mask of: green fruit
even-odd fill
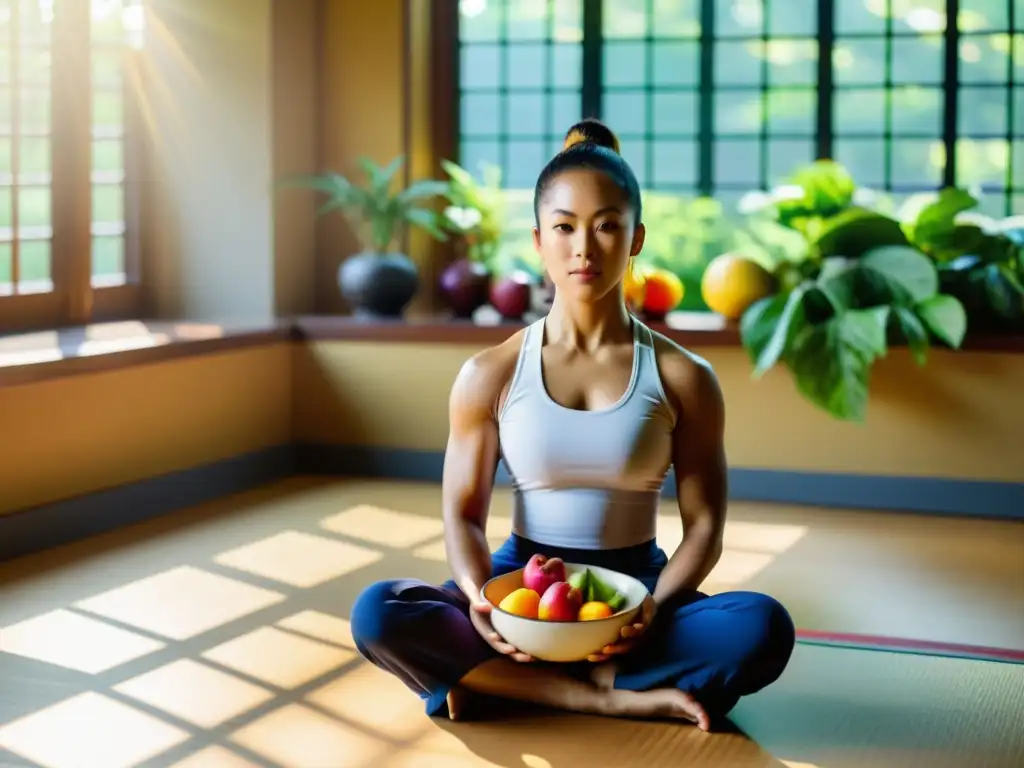
[[[588,569],[584,569],[574,573],[569,577],[568,581],[572,587],[580,591],[585,598],[590,594],[590,573]]]
[[[594,600],[606,603],[611,607],[613,611],[618,611],[626,601],[626,597],[609,585],[601,580],[596,574],[590,573],[589,585],[593,593],[592,597],[588,596],[588,600]]]

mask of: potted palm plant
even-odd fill
[[[365,184],[357,184],[337,172],[292,176],[282,181],[282,186],[307,188],[321,193],[327,197],[317,212],[317,216],[335,212],[343,214],[360,241],[362,250],[344,260],[338,271],[339,290],[356,317],[373,319],[400,317],[419,288],[419,273],[413,261],[405,254],[393,249],[408,226],[418,227],[439,240],[447,240],[438,214],[428,203],[446,192],[448,185],[442,181],[420,180],[404,188],[397,188],[393,180],[405,160],[400,156],[383,168],[364,156],[358,159],[366,178]]]

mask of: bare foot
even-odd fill
[[[458,721],[464,718],[468,703],[471,696],[470,692],[458,687],[453,687],[449,692],[446,697],[449,719],[453,721]]]
[[[702,706],[689,694],[674,688],[659,688],[646,691],[637,692],[629,691],[614,691],[614,705],[612,714],[622,717],[679,719],[693,722],[703,731],[710,731],[710,719]]]
[[[595,663],[590,672],[590,680],[594,686],[600,690],[605,691],[612,690],[614,686],[614,682],[617,670],[614,662]]]

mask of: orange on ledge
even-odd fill
[[[603,602],[593,601],[582,605],[578,613],[578,621],[585,621],[606,618],[612,616],[614,612],[609,605]]]
[[[682,302],[684,295],[684,285],[676,274],[668,270],[660,268],[653,268],[644,271],[643,276],[644,283],[643,290],[642,309],[646,314],[657,317],[663,316],[675,309]]]
[[[714,258],[708,265],[703,275],[701,285],[702,297],[709,309],[730,320],[739,320],[750,306],[756,302],[775,293],[777,289],[774,278],[766,269],[756,262],[739,254],[725,253]]]

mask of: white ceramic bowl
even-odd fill
[[[620,611],[607,618],[582,621],[553,621],[527,618],[511,614],[498,608],[499,603],[509,594],[522,586],[522,569],[492,578],[481,589],[482,598],[492,605],[491,620],[496,631],[509,643],[538,660],[565,663],[585,660],[592,654],[619,639],[621,628],[631,622],[639,612],[648,591],[642,582],[625,574],[594,566],[566,563],[567,578],[579,570],[588,569],[627,598],[626,603]]]

